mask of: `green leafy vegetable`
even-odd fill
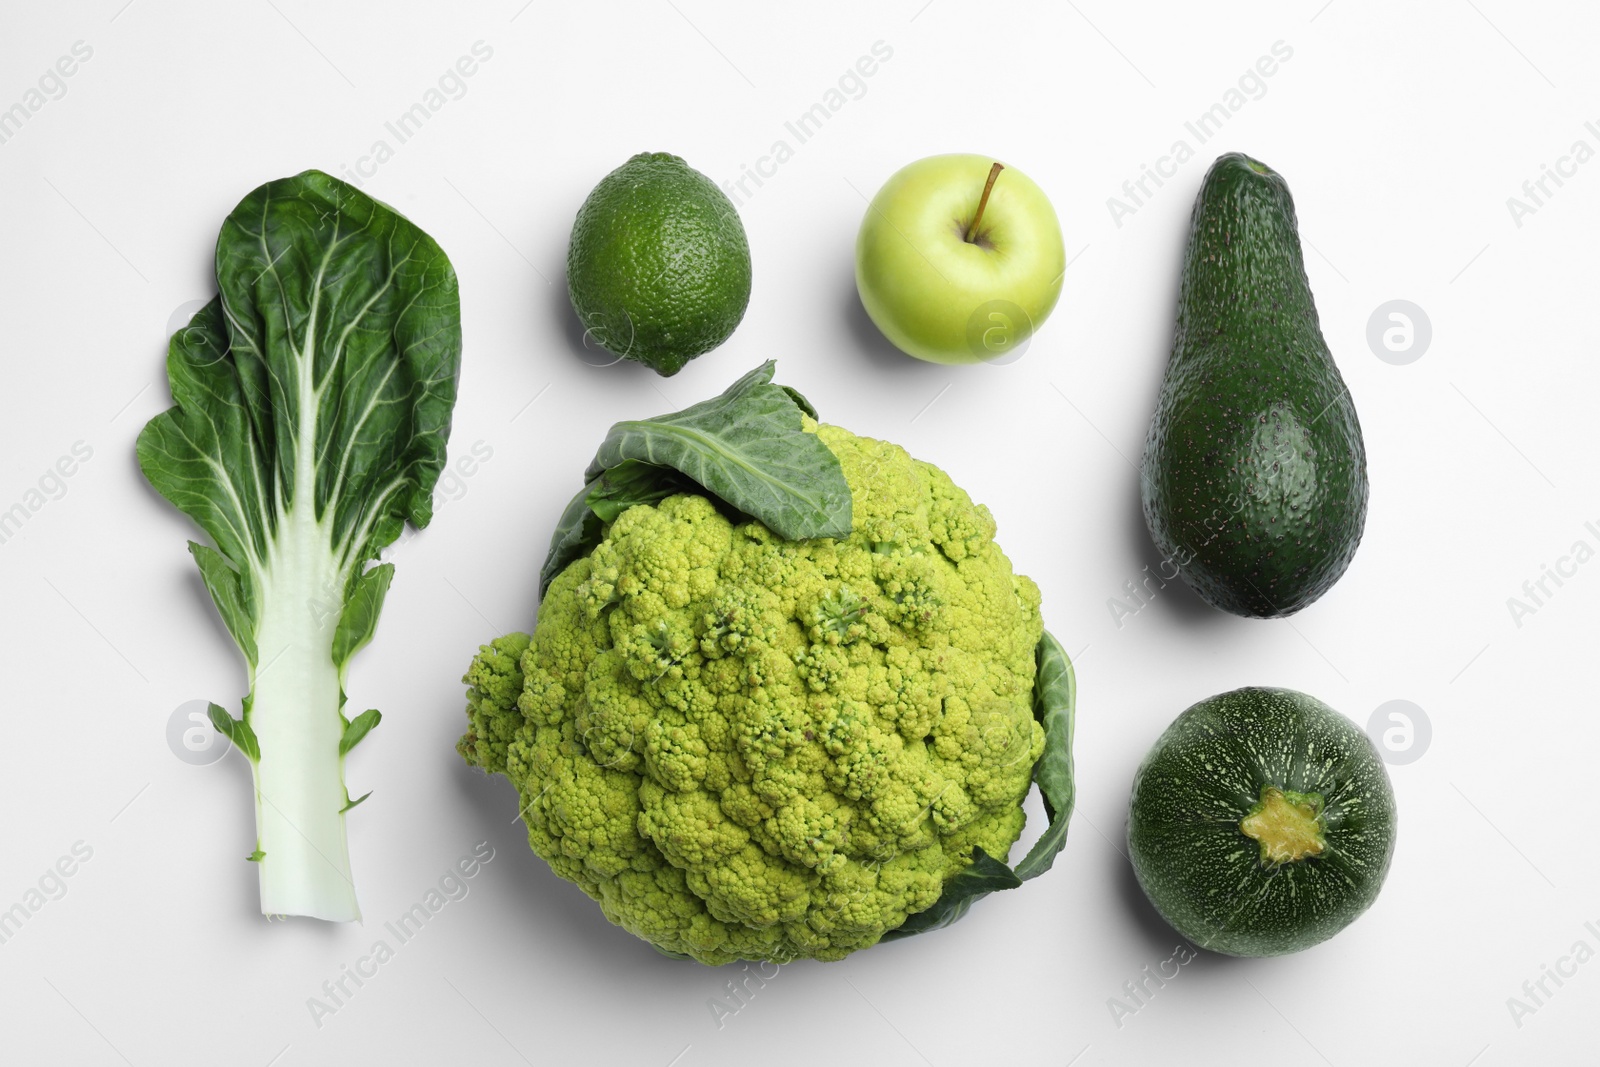
[[[352,806],[343,782],[343,757],[381,718],[375,709],[345,720],[344,690],[349,659],[372,639],[394,566],[367,567],[409,522],[420,529],[431,519],[433,489],[444,461],[460,358],[459,297],[454,269],[433,240],[395,212],[328,174],[310,171],[262,186],[246,197],[224,223],[215,251],[219,294],[170,343],[167,369],[175,406],[149,422],[137,440],[138,463],[153,487],[206,531],[215,547],[189,546],[216,607],[247,661],[251,691],[237,720],[213,703],[211,721],[250,759],[254,773],[262,911],[341,920],[359,919],[347,853],[343,812]]]
[[[884,935],[885,942],[950,925],[965,915],[971,904],[992,892],[1015,888],[1050,869],[1065,843],[1075,799],[1072,753],[1076,680],[1070,660],[1057,640],[1046,631],[1041,638],[1036,653],[1038,665],[1034,691],[1034,714],[1045,730],[1045,749],[1034,769],[1034,781],[1040,788],[1049,826],[1014,870],[977,848],[971,866],[947,882],[933,908],[911,915],[899,928]]]
[[[708,494],[739,515],[755,518],[786,539],[847,538],[851,529],[851,495],[837,458],[815,434],[804,431],[802,416],[815,417],[815,410],[796,390],[771,383],[776,362],[770,360],[741,377],[721,395],[675,413],[613,425],[585,474],[585,487],[569,504],[558,524],[541,575],[541,595],[568,564],[585,555],[601,540],[601,528],[630,507],[686,491]]]

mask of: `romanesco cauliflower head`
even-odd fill
[[[900,447],[807,422],[840,460],[853,501],[853,529],[847,540],[786,541],[757,522],[732,523],[704,496],[679,495],[624,511],[589,555],[569,565],[547,589],[534,635],[510,634],[483,648],[467,673],[469,727],[458,748],[470,763],[507,776],[519,790],[531,846],[555,871],[597,900],[608,918],[665,951],[715,965],[736,960],[837,959],[870,945],[937,900],[946,881],[969,866],[975,848],[1003,860],[1023,828],[1022,804],[1046,739],[1030,706],[1041,627],[1038,587],[1013,569],[994,541],[993,518],[936,466],[914,460]]]

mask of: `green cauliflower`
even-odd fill
[[[666,952],[716,965],[737,960],[837,959],[867,947],[937,901],[947,881],[969,867],[975,848],[1003,860],[1024,827],[1023,801],[1046,738],[1032,710],[1041,595],[994,544],[995,521],[938,467],[912,459],[902,448],[804,420],[840,460],[853,499],[853,530],[846,540],[785,541],[756,521],[730,522],[706,496],[681,494],[623,511],[590,554],[568,566],[549,586],[534,635],[508,634],[483,647],[467,672],[469,726],[457,749],[469,763],[508,777],[519,790],[531,848],[596,900],[609,919]]]

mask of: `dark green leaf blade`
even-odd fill
[[[258,659],[253,612],[245,590],[248,579],[230,565],[225,557],[212,548],[190,541],[189,549],[201,573],[203,581],[226,627],[252,667],[257,665]]]
[[[604,523],[612,523],[627,509],[640,504],[653,504],[677,493],[698,493],[702,489],[674,470],[632,460],[628,460],[604,472],[587,488],[586,501],[591,511]]]
[[[721,395],[672,414],[615,424],[600,447],[588,476],[633,460],[676,470],[738,510],[757,519],[784,538],[795,540],[824,537],[843,538],[850,533],[852,513],[850,492],[837,459],[819,437],[802,429],[802,409],[787,388],[771,384],[774,362],[769,361],[741,378]]]
[[[1037,670],[1034,694],[1035,718],[1045,727],[1046,745],[1034,773],[1035,782],[1039,786],[1049,822],[1047,829],[1015,869],[1020,879],[1029,880],[1049,870],[1065,843],[1069,824],[1075,803],[1075,785],[1072,749],[1075,724],[1076,681],[1073,667],[1063,648],[1053,636],[1046,631],[1037,648]]]
[[[1049,869],[1064,846],[1075,797],[1071,748],[1075,713],[1075,677],[1070,661],[1058,641],[1046,631],[1036,649],[1037,670],[1034,693],[1034,714],[1045,730],[1046,746],[1034,770],[1034,780],[1040,788],[1049,821],[1045,831],[1015,869],[975,848],[972,865],[948,881],[933,907],[911,916],[901,926],[885,934],[881,940],[887,942],[950,925],[965,915],[973,903],[992,892],[1016,888]]]
[[[137,437],[136,452],[141,471],[160,494],[208,533],[223,557],[243,573],[264,559],[277,519],[271,488],[272,474],[259,451],[243,389],[231,356],[222,303],[218,297],[201,309],[169,342],[167,370],[174,407],[150,420]]]
[[[348,591],[333,640],[332,655],[334,663],[342,669],[354,654],[370,642],[374,635],[385,597],[393,578],[395,569],[393,563],[384,563],[354,578]]]
[[[217,244],[216,271],[243,398],[285,500],[298,500],[306,487],[296,486],[298,450],[305,434],[314,437],[316,513],[331,516],[334,537],[355,564],[371,558],[373,532],[399,532],[391,520],[402,516],[420,529],[431,519],[433,488],[442,469],[455,399],[461,348],[458,283],[448,258],[431,238],[401,215],[346,183],[315,170],[262,185],[243,200],[225,222]]]
[[[457,279],[448,259],[429,236],[392,210],[353,187],[316,170],[254,189],[227,218],[218,239],[215,261],[220,294],[171,339],[167,372],[175,406],[148,422],[136,444],[140,466],[154,488],[208,532],[221,560],[197,554],[207,585],[240,649],[254,662],[253,638],[240,623],[254,601],[255,588],[284,513],[302,502],[333,530],[332,550],[345,570],[355,572],[397,536],[406,520],[420,528],[432,517],[432,492],[442,468],[455,396],[461,346]],[[341,664],[369,638],[386,577],[361,576],[341,591],[360,603],[331,605],[358,626],[341,626]],[[237,572],[238,597],[228,589],[223,561]],[[296,486],[309,463],[310,485]]]

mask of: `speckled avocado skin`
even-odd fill
[[[1144,514],[1154,542],[1200,596],[1217,608],[1250,618],[1291,615],[1323,595],[1347,569],[1361,538],[1368,502],[1366,454],[1354,404],[1322,335],[1304,265],[1293,202],[1283,177],[1242,154],[1220,156],[1207,173],[1194,208],[1182,274],[1174,347],[1146,445],[1141,481]]]

